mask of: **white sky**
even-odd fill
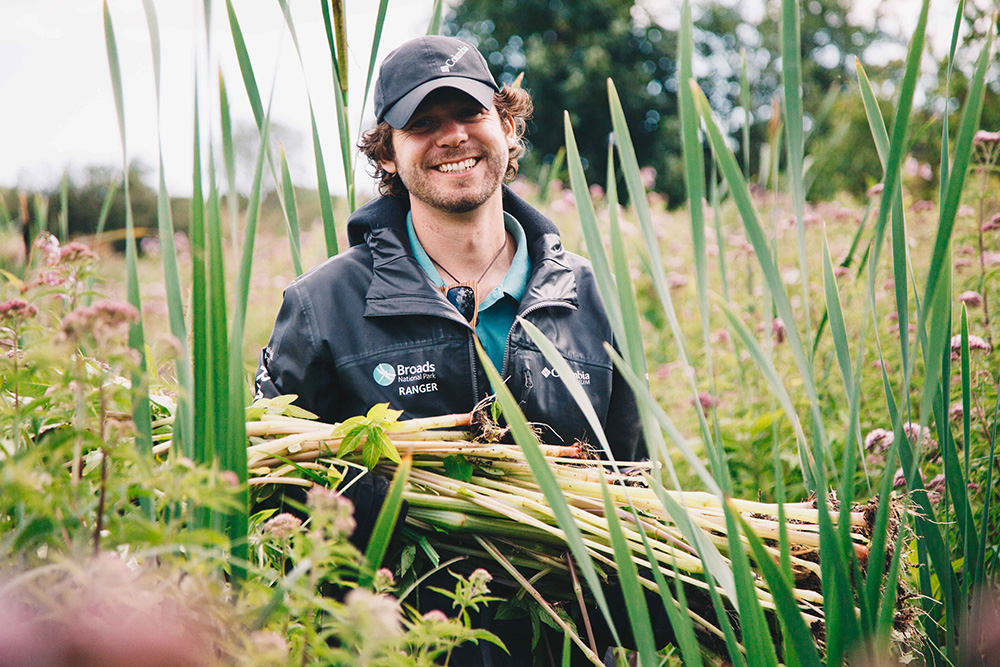
[[[66,167],[74,174],[94,164],[121,167],[122,155],[106,50],[102,4],[97,0],[0,0],[0,185],[47,189],[57,183]],[[297,129],[302,139],[297,155],[289,155],[295,183],[316,184],[305,79],[276,0],[234,0],[265,108],[272,85],[276,81],[272,120]],[[161,40],[163,153],[168,186],[173,194],[190,193],[193,136],[194,60],[196,34],[203,34],[202,0],[155,0]],[[108,0],[122,69],[129,160],[137,158],[153,170],[157,161],[156,105],[149,33],[141,0]],[[319,2],[314,0],[289,0],[303,54],[332,189],[343,191],[330,59]],[[213,76],[202,78],[200,96],[213,95],[212,109],[217,113],[218,79],[213,73],[222,68],[234,123],[254,123],[236,59],[224,1],[214,0],[212,22]],[[378,2],[347,0],[349,42],[352,134],[356,136]],[[397,0],[390,3],[378,61],[401,41],[425,33],[432,3]],[[374,123],[368,103],[365,123]],[[209,119],[202,116],[202,134]],[[155,184],[155,170],[146,180]]]
[[[52,188],[67,167],[75,174],[88,165],[120,166],[122,157],[107,60],[101,3],[97,0],[0,0],[0,187]],[[271,119],[298,130],[303,141],[289,158],[295,183],[315,185],[305,80],[276,0],[234,0],[265,105],[273,82],[277,82]],[[189,193],[192,154],[194,46],[202,31],[202,0],[155,0],[161,35],[162,71],[162,130],[165,170],[169,189],[175,194]],[[116,34],[122,69],[129,160],[138,158],[151,169],[157,160],[156,108],[149,37],[141,0],[108,0]],[[308,88],[313,97],[331,188],[341,193],[343,181],[334,107],[329,53],[318,1],[289,0],[306,64]],[[213,0],[212,65],[201,62],[203,96],[214,96],[209,108],[217,110],[217,78],[206,73],[221,68],[226,81],[235,124],[253,122],[233,48],[223,0]],[[376,0],[345,0],[349,33],[352,142],[359,126],[360,107],[377,5]],[[391,0],[378,61],[401,41],[424,33],[430,17],[431,0]],[[887,17],[886,30],[909,34],[917,21],[917,0],[856,0],[855,14],[860,18],[873,17],[877,7]],[[936,54],[946,50],[956,4],[953,0],[931,2],[931,47]],[[644,0],[642,4],[669,28],[680,4],[679,0]],[[361,164],[358,190],[371,187]],[[372,123],[370,102],[363,120],[366,126]],[[245,174],[251,165],[237,165]],[[203,133],[209,119],[202,117]]]

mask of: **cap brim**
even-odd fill
[[[453,88],[466,93],[487,109],[492,108],[495,89],[491,86],[479,81],[463,77],[449,76],[426,82],[418,86],[404,96],[385,112],[383,118],[390,126],[396,129],[403,129],[419,105],[428,94],[440,88]]]

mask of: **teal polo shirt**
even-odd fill
[[[514,323],[520,302],[526,290],[531,268],[526,246],[526,238],[522,226],[512,215],[504,212],[505,229],[513,236],[517,247],[511,265],[501,283],[480,302],[476,332],[477,336],[490,359],[498,371],[502,372],[507,337]],[[407,231],[412,253],[426,274],[437,288],[447,285],[422,247],[413,228],[411,213],[406,214]]]

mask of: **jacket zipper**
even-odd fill
[[[526,318],[527,315],[541,308],[551,306],[559,306],[569,308],[573,307],[564,301],[558,300],[546,300],[534,303],[516,315],[515,320],[508,332],[505,343],[503,366],[501,370],[501,377],[506,377],[506,373],[510,354],[510,339],[515,327],[517,326],[517,318]]]

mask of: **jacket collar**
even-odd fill
[[[351,246],[367,244],[373,259],[373,277],[366,296],[365,316],[425,314],[461,319],[439,291],[429,282],[411,252],[406,234],[405,217],[409,207],[409,200],[383,196],[370,201],[356,211],[348,220],[348,236]],[[510,190],[507,186],[503,186],[503,209],[515,217],[524,229],[533,270],[521,305],[520,312],[538,303],[558,301],[575,308],[578,302],[575,276],[567,261],[557,228],[551,221]]]

